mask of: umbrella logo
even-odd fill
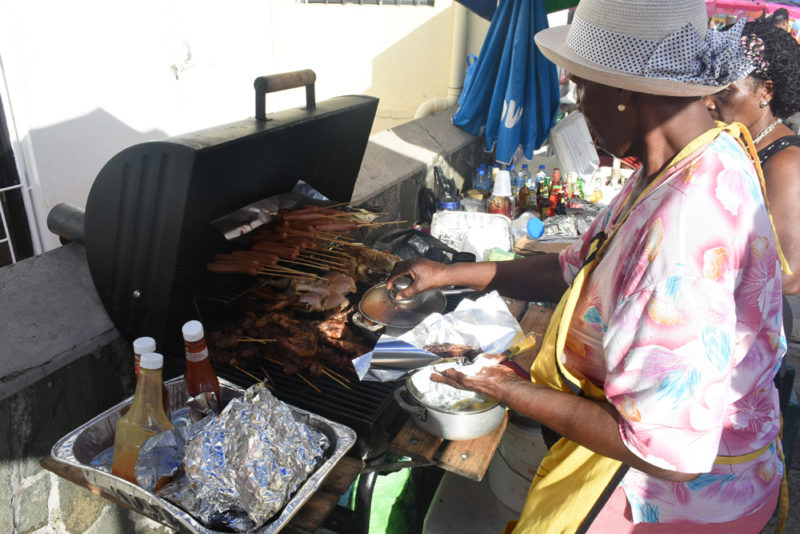
[[[515,127],[519,122],[522,116],[524,109],[523,107],[517,107],[515,100],[509,100],[511,101],[504,100],[503,105],[503,110],[501,116],[501,120],[506,128],[511,129]]]

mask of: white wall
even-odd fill
[[[236,0],[229,2],[202,0],[145,0],[121,2],[94,0],[1,0],[0,5],[0,87],[22,178],[31,188],[32,206],[43,250],[57,246],[57,240],[45,227],[46,216],[53,205],[64,201],[83,208],[91,184],[104,163],[123,148],[150,139],[179,134],[254,116],[253,79],[257,76],[309,68],[317,73],[316,93],[318,101],[342,94],[369,94],[382,98],[374,129],[382,129],[411,119],[422,101],[447,95],[454,1],[436,0],[435,7],[302,4],[294,0]],[[267,97],[267,112],[303,105],[305,94],[301,88]],[[477,54],[489,23],[470,14],[467,52]]]

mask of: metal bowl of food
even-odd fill
[[[450,440],[467,440],[476,438],[492,432],[501,422],[505,413],[505,407],[497,399],[432,381],[430,377],[433,372],[460,365],[457,361],[426,366],[411,374],[406,380],[405,384],[394,391],[395,400],[413,419],[415,423],[428,433]]]

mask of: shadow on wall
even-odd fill
[[[449,69],[452,44],[452,24],[454,7],[451,7],[421,25],[381,53],[372,62],[372,86],[366,89],[364,93],[381,98],[372,131],[373,133],[397,126],[413,119],[418,106],[430,98],[446,97],[449,81]]]
[[[47,210],[59,202],[67,202],[79,207],[83,207],[92,184],[99,171],[111,157],[126,147],[147,141],[163,138],[167,136],[163,131],[155,130],[144,132],[137,131],[102,109],[96,109],[86,115],[41,129],[31,130],[29,136],[36,158],[36,163],[42,189],[42,198]]]

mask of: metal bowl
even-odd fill
[[[501,422],[505,413],[505,407],[497,399],[464,392],[463,398],[450,403],[431,402],[426,393],[428,389],[427,384],[432,383],[429,378],[434,366],[428,366],[420,369],[407,378],[405,384],[395,390],[394,395],[397,402],[414,420],[422,429],[431,434],[450,440],[467,440],[476,438],[492,432]]]

